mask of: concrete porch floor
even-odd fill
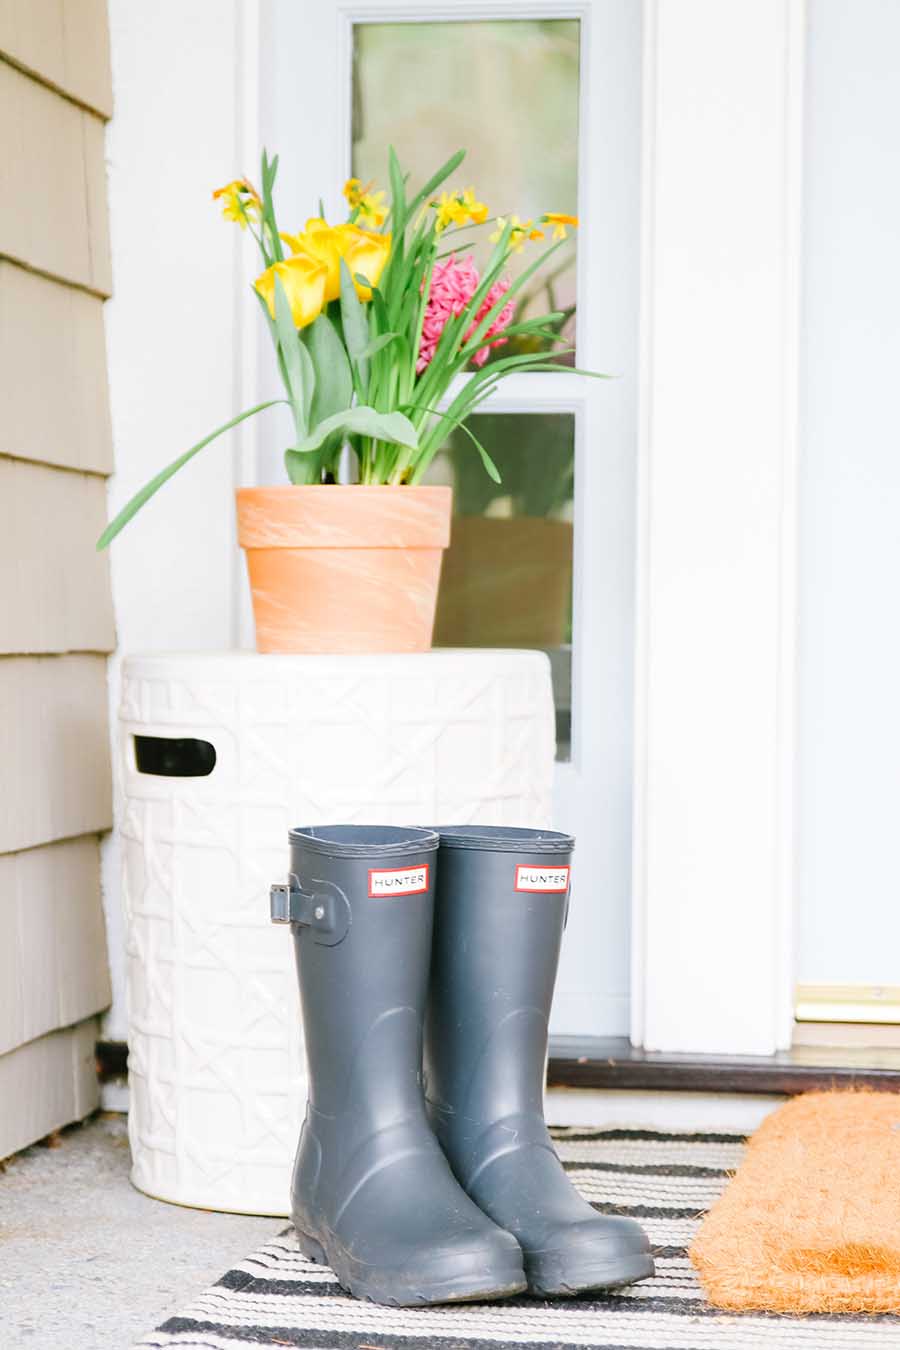
[[[127,1350],[139,1336],[156,1326],[257,1245],[285,1227],[285,1220],[222,1214],[184,1208],[153,1200],[134,1189],[128,1179],[130,1162],[125,1115],[104,1114],[61,1132],[58,1147],[34,1146],[8,1160],[0,1173],[0,1342],[4,1349],[60,1350]]]

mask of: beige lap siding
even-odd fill
[[[0,59],[0,253],[35,270],[81,286],[101,295],[109,295],[111,283],[105,190],[104,121]]]
[[[115,645],[108,558],[93,549],[106,515],[105,477],[113,470],[102,305],[111,288],[103,138],[111,104],[105,0],[5,0],[0,5],[0,411],[0,1159],[92,1110],[99,1101],[93,1053],[101,1012],[111,997],[100,891],[99,836],[111,826],[111,789],[107,721],[106,655]]]
[[[74,1026],[56,1031],[19,1047],[0,1058],[0,1158],[7,1157],[53,1131],[90,1114],[98,1104],[95,1058],[95,1046],[100,1020],[93,1016]]]
[[[98,837],[91,835],[0,856],[0,927],[5,939],[0,945],[0,1056],[47,1033],[81,1022],[109,1003],[110,989],[102,911],[97,903],[100,864]]]
[[[3,618],[0,622],[0,653],[109,652],[116,643],[110,590],[108,553],[97,553],[93,543],[106,524],[106,490],[104,478],[0,457],[0,548],[3,558]]]
[[[107,24],[107,0],[4,0],[0,7],[0,53],[47,85],[69,96],[105,118],[112,116],[112,97]]]
[[[71,654],[60,656],[0,658],[0,706],[3,710],[0,745],[0,853],[18,851],[62,839],[105,830],[111,826],[111,792],[107,725],[106,662],[100,655]]]
[[[0,258],[0,412],[0,453],[7,456],[106,475],[113,467],[102,299],[74,286],[64,285]]]

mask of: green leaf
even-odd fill
[[[389,175],[392,201],[391,208],[391,228],[393,236],[401,241],[406,226],[407,214],[405,187],[402,171],[395,151],[393,146],[389,146],[388,157]]]
[[[508,288],[485,313],[470,336],[460,343],[455,355],[469,355],[476,351],[499,313],[524,285],[533,274],[547,262],[548,258],[562,246],[563,240],[550,245],[528,266],[516,277]],[[483,279],[468,308],[477,312],[486,294]]]
[[[377,287],[371,287],[371,296],[370,305],[375,314],[377,322],[377,326],[380,331],[384,332],[389,330],[390,326],[387,309],[382,291]]]
[[[362,354],[365,357],[371,357],[383,348],[389,344],[402,339],[402,335],[396,332],[385,332],[369,341]]]
[[[294,324],[286,291],[280,277],[275,275],[275,322],[279,347],[282,354],[298,438],[304,436],[308,430],[310,409],[315,389],[315,373],[308,353]]]
[[[452,425],[465,433],[474,444],[479,453],[486,471],[493,481],[499,484],[503,482],[497,467],[485,448],[464,421],[448,413],[442,413],[437,409],[429,408],[424,410],[432,414],[442,421],[449,421]],[[420,480],[415,475],[411,482],[415,483]]]
[[[411,422],[400,412],[379,413],[373,408],[362,405],[340,412],[318,424],[303,441],[292,448],[294,452],[300,454],[315,451],[335,432],[340,432],[344,435],[359,434],[412,449],[418,449],[417,433]]]
[[[301,454],[290,448],[284,452],[284,463],[286,472],[292,485],[308,485],[321,481],[321,456]]]
[[[352,376],[346,350],[333,324],[326,314],[321,313],[305,333],[305,343],[315,372],[315,386],[309,414],[309,425],[315,427],[326,418],[349,407],[352,401],[353,389]]]
[[[357,372],[363,398],[368,388],[369,366],[365,351],[369,341],[369,333],[366,312],[357,295],[352,278],[345,260],[340,258],[340,308],[344,338],[348,352]]]
[[[96,547],[98,551],[105,549],[143,505],[180,469],[195,455],[212,441],[241,422],[274,405],[284,403],[284,399],[273,399],[259,404],[228,421],[190,448],[159,473],[139,490],[108,525],[99,538]]]
[[[485,469],[491,479],[498,484],[503,483],[499,470],[483,445],[464,422],[457,422],[457,427],[468,436],[478,451]]]
[[[269,161],[265,149],[263,149],[261,169],[262,187],[262,219],[264,230],[268,237],[274,261],[283,261],[283,250],[277,226],[272,195],[278,164],[278,155]]]
[[[428,197],[459,167],[466,155],[465,149],[461,149],[448,159],[442,167],[429,179],[421,190],[409,204],[408,209],[409,215],[413,215]]]

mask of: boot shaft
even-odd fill
[[[289,905],[301,999],[311,1107],[329,1117],[349,1112],[368,1128],[382,1128],[421,1106],[421,1038],[432,931],[434,882],[437,837],[432,831],[408,828],[337,826],[292,830]]]
[[[426,1030],[426,1075],[429,1100],[478,1119],[498,1119],[542,1111],[543,1081],[549,1019],[568,900],[572,837],[556,832],[475,826],[441,830]]]

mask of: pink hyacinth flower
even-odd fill
[[[446,259],[436,262],[433,269],[428,301],[426,305],[416,371],[420,375],[431,362],[444,329],[451,318],[462,314],[471,301],[479,285],[479,274],[471,254],[459,260],[454,253]],[[501,344],[507,340],[498,336],[513,318],[514,305],[510,302],[500,310],[485,335],[486,345],[478,349],[473,358],[474,365],[482,366],[487,359],[490,347]],[[465,335],[468,339],[491,308],[510,286],[509,278],[494,283]]]
[[[436,262],[433,267],[429,294],[424,316],[420,346],[416,367],[417,373],[422,374],[433,358],[439,341],[445,327],[451,318],[462,314],[478,287],[479,275],[471,255],[459,260],[454,254],[447,258]]]

